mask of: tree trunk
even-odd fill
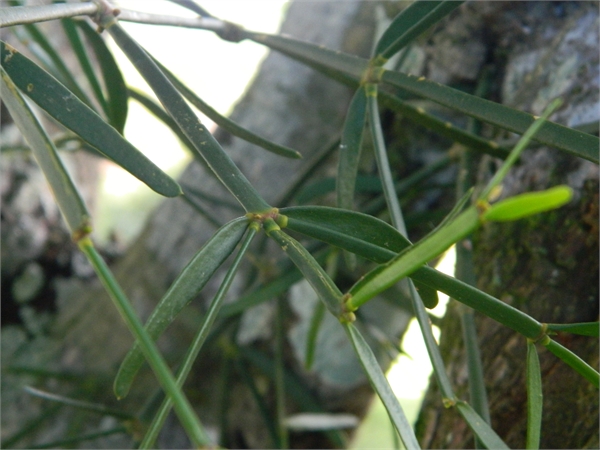
[[[502,197],[543,189],[559,184],[569,184],[576,192],[573,200],[567,207],[512,223],[486,224],[473,238],[473,260],[479,288],[529,314],[541,322],[552,323],[598,321],[598,167],[592,163],[545,148],[527,151],[503,184]],[[470,14],[488,27],[486,33],[496,70],[502,74],[500,102],[538,114],[552,97],[561,96],[566,105],[552,119],[573,127],[598,120],[598,4],[581,2],[561,3],[526,2],[507,5],[495,2],[488,4],[473,4]],[[491,416],[491,425],[511,448],[525,448],[527,402],[525,378],[526,338],[479,314],[475,314]],[[543,347],[538,346],[543,380],[544,405],[541,448],[598,448],[598,390]],[[474,443],[472,434],[455,410],[442,408],[439,391],[433,382],[427,394],[419,420],[420,443],[426,448],[472,448]],[[441,350],[456,393],[461,399],[468,400],[468,380],[460,320],[465,308],[452,300],[441,326]],[[554,338],[598,369],[598,339],[558,333]],[[480,185],[488,178],[490,159],[486,157],[480,166]]]

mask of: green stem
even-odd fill
[[[104,261],[95,249],[90,239],[86,238],[78,242],[79,247],[89,260],[116,307],[134,336],[139,342],[144,354],[168,396],[172,398],[174,403],[176,412],[187,434],[195,446],[208,445],[210,441],[191,405],[178,386],[172,374],[153,341],[145,330],[133,307],[127,298]]]
[[[541,342],[547,349],[562,360],[590,382],[597,388],[600,386],[600,374],[593,368],[578,356],[552,339],[548,338],[546,342]]]
[[[177,377],[176,382],[179,387],[183,385],[208,335],[213,324],[217,317],[226,294],[229,289],[241,262],[248,249],[251,242],[256,234],[256,227],[250,226],[247,234],[242,243],[241,247],[218,290],[194,339],[184,358],[183,362],[177,373]],[[154,418],[139,448],[144,449],[152,448],[173,404],[172,398],[167,397],[163,402],[158,412]]]

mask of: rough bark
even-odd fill
[[[503,197],[527,191],[544,189],[557,184],[569,184],[575,191],[574,200],[567,206],[556,211],[509,224],[488,224],[473,237],[474,263],[478,287],[544,322],[551,323],[594,321],[598,318],[598,166],[544,147],[527,152],[503,184]],[[474,4],[470,13],[472,19],[486,26],[487,45],[495,45],[492,62],[501,76],[498,80],[502,102],[537,114],[552,97],[559,95],[565,99],[565,106],[553,119],[571,126],[598,120],[598,4],[528,2],[518,5],[495,4]],[[493,427],[511,448],[524,448],[526,435],[525,338],[481,315],[475,314]],[[541,448],[598,448],[598,392],[594,387],[541,346],[539,350],[543,378],[544,408]],[[427,395],[419,421],[421,444],[427,448],[473,448],[473,435],[456,412],[442,408],[438,390],[433,384]],[[441,349],[458,397],[468,400],[467,373],[460,321],[464,309],[452,300],[441,327]],[[560,334],[554,338],[598,369],[598,339]],[[479,175],[481,184],[489,177],[489,159],[485,158],[480,167]]]

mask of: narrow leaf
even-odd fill
[[[352,343],[356,353],[370,381],[372,386],[384,405],[394,426],[398,432],[403,443],[407,449],[420,449],[419,445],[413,430],[404,413],[398,401],[369,346],[354,325],[350,323],[343,325]]]
[[[536,348],[534,342],[527,341],[527,371],[526,375],[527,379],[527,428],[526,449],[539,449],[542,421],[543,399],[541,373],[540,364]]]
[[[361,145],[365,123],[366,115],[366,107],[367,99],[365,89],[361,87],[355,93],[348,109],[342,132],[341,140],[339,150],[339,159],[336,182],[337,200],[337,207],[345,209],[354,209],[353,201],[357,174],[361,151]]]
[[[555,331],[566,332],[581,335],[596,337],[600,337],[600,322],[591,322],[589,323],[558,324],[547,324],[547,329],[551,331]]]
[[[380,56],[387,60],[395,54],[431,26],[437,23],[443,18],[463,3],[463,1],[428,1],[418,0],[411,4],[405,9],[397,15],[381,37],[376,46],[375,52],[375,56]]]
[[[110,123],[119,133],[123,134],[128,111],[128,93],[124,78],[118,65],[114,57],[103,38],[86,22],[81,20],[77,20],[73,22],[83,32],[95,55],[99,65],[102,74],[108,107],[107,115]]]
[[[74,132],[90,145],[107,157],[112,160],[160,194],[169,197],[173,197],[182,194],[179,185],[127,141],[112,127],[55,79],[34,63],[10,46],[1,42],[1,59],[3,67],[18,87],[43,109],[60,123]]]
[[[564,205],[570,201],[574,192],[569,186],[561,185],[543,191],[526,193],[514,196],[494,204],[481,216],[484,220],[505,222],[517,220],[528,216],[558,208]]]
[[[193,144],[199,155],[203,158],[214,173],[224,185],[247,211],[256,212],[263,212],[271,208],[250,183],[231,159],[224,151],[208,130],[201,124],[198,118],[178,92],[156,65],[152,59],[122,28],[116,21],[108,29],[110,34],[153,90],[163,105]]]
[[[214,273],[234,250],[247,227],[246,217],[233,220],[222,227],[215,234],[192,259],[173,283],[150,316],[145,326],[146,332],[155,341],[179,313],[192,299],[196,297]],[[136,341],[122,363],[114,382],[114,390],[117,397],[122,398],[127,395],[135,377],[144,360],[144,356],[137,341]]]
[[[509,449],[509,448],[487,423],[478,415],[468,403],[460,401],[455,404],[460,413],[473,431],[483,444],[489,449]]]
[[[308,251],[298,242],[276,227],[271,229],[267,228],[267,234],[277,242],[283,250],[302,273],[306,279],[311,285],[321,300],[333,315],[341,320],[345,320],[344,312],[342,308],[342,293],[320,265]]]
[[[412,93],[473,117],[516,133],[523,134],[535,119],[533,115],[493,102],[463,92],[434,82],[397,72],[385,71],[382,77],[383,81]],[[533,139],[539,142],[557,148],[579,157],[598,163],[599,161],[598,149],[600,145],[600,141],[598,137],[551,122],[546,122]]]
[[[177,383],[179,387],[183,386],[204,343],[216,319],[226,294],[229,289],[241,262],[248,249],[251,242],[256,234],[257,228],[249,226],[249,230],[242,243],[240,249],[228,271],[207,311],[190,347],[186,353],[177,374]],[[155,416],[139,448],[154,448],[155,441],[171,409],[173,403],[170,398],[166,397],[159,410]]]
[[[600,374],[587,363],[571,351],[552,339],[548,338],[545,342],[542,342],[544,346],[556,356],[558,357],[571,367],[577,372],[593,384],[596,388],[600,388]]]
[[[78,191],[63,164],[54,146],[35,116],[29,108],[21,93],[2,66],[0,70],[1,78],[1,98],[30,147],[51,188],[56,201],[74,239],[79,239],[91,231],[87,209]]]
[[[83,44],[72,19],[64,19],[60,21],[74,52],[79,62],[80,66],[88,81],[94,93],[96,99],[100,105],[106,117],[109,117],[108,105],[104,97],[99,81],[88,57],[88,53]]]
[[[352,309],[359,306],[395,283],[402,278],[412,273],[422,265],[442,253],[454,243],[471,234],[479,224],[478,210],[474,207],[470,207],[454,220],[435,234],[431,235],[397,255],[394,259],[386,264],[375,269],[354,285],[350,291],[351,297],[348,302],[348,307]]]
[[[293,159],[299,159],[303,157],[299,152],[285,146],[280,145],[261,137],[254,133],[246,129],[235,122],[220,114],[201,99],[161,64],[155,60],[155,62],[179,92],[193,105],[197,108],[205,115],[215,122],[218,126],[236,136],[275,154]]]

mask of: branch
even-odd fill
[[[38,6],[21,6],[0,8],[0,28],[14,25],[40,22],[82,15],[91,15],[96,13],[98,9],[97,5],[91,2],[77,4],[57,4]]]

